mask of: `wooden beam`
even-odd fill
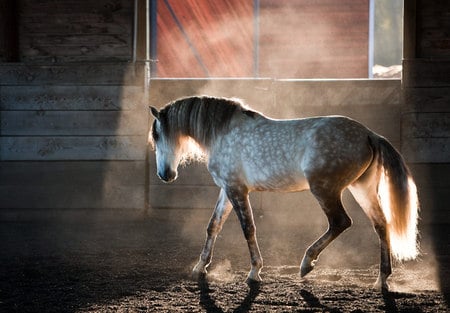
[[[416,0],[404,0],[404,16],[403,20],[404,24],[403,39],[403,59],[411,59],[416,58]]]
[[[142,114],[142,110],[110,111],[50,111],[39,110],[35,111],[3,111],[0,117],[0,123],[3,136],[145,136],[147,129],[147,116]]]
[[[0,86],[1,97],[0,102],[0,110],[7,111],[75,111],[122,111],[139,110],[146,107],[143,97],[143,88],[139,86],[101,85],[97,86],[93,85],[67,85],[63,86],[41,85],[27,86],[24,93],[24,87],[20,85],[14,86]]]
[[[18,20],[17,7],[17,0],[0,0],[0,62],[19,62],[19,52],[18,29],[17,24]]]
[[[0,162],[0,209],[30,208],[34,210],[41,208],[46,210],[51,209],[139,209],[143,207],[144,192],[145,192],[143,171],[144,161],[70,161],[66,162],[62,161],[56,162],[51,161],[25,162],[16,161],[14,162]]]
[[[129,161],[138,160],[142,161],[145,160],[145,153],[147,136],[141,136],[31,136],[27,137],[15,136],[10,137],[6,136],[0,137],[0,161],[56,161],[71,160],[75,161],[88,160],[118,160]]]
[[[0,65],[0,85],[5,86],[14,86],[18,85],[37,86],[47,85],[60,86],[101,86],[112,85],[129,86],[142,84],[142,76],[141,74],[143,66],[121,62],[119,63],[73,63],[41,65],[28,63],[12,64],[4,63]]]
[[[148,35],[148,21],[147,4],[148,0],[136,0],[135,5],[136,5],[135,24],[135,41],[136,39],[135,46],[135,53],[136,61],[144,61],[148,59],[147,53],[148,41],[149,40]]]

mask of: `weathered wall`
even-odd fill
[[[450,42],[448,38],[448,32],[450,25],[450,2],[437,0],[411,0],[405,1],[404,16],[404,51],[402,93],[403,98],[402,117],[402,150],[406,152],[414,163],[413,170],[419,179],[420,186],[419,195],[422,202],[421,215],[430,222],[427,233],[432,237],[431,245],[435,252],[442,292],[446,295],[447,303],[450,303],[450,281],[448,277],[448,270],[450,266],[450,238],[448,234],[448,227],[450,220],[450,106]]]
[[[144,176],[140,172],[145,163],[145,151],[147,115],[143,101],[144,94],[142,85],[138,83],[142,71],[140,67],[128,64],[104,64],[92,63],[83,65],[63,65],[43,66],[20,64],[0,64],[0,123],[1,127],[0,148],[0,208],[141,208],[145,197]],[[124,194],[133,195],[124,199]]]
[[[423,215],[427,215],[436,223],[449,223],[448,205],[449,201],[448,195],[450,170],[450,45],[445,34],[450,24],[450,3],[443,1],[426,1],[418,0],[405,2],[405,39],[402,88],[402,142],[402,151],[408,155],[410,161],[416,163],[415,167],[422,177],[427,177],[425,187],[430,192],[424,192],[423,196],[424,200]]]
[[[14,18],[2,19],[0,37],[11,44],[0,45],[0,61],[21,63],[0,63],[0,207],[12,209],[23,208],[37,209],[104,208],[141,208],[145,200],[145,178],[141,172],[145,167],[145,149],[147,118],[144,100],[144,73],[142,64],[129,62],[133,57],[133,37],[134,1],[120,0],[102,0],[94,1],[6,0],[2,2],[3,15]]]
[[[132,52],[133,26],[133,13],[134,1],[114,0],[83,0],[79,1],[73,0],[56,1],[50,0],[17,0],[18,18],[20,61],[25,62],[85,62],[102,60],[103,61],[130,61]]]

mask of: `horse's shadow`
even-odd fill
[[[406,293],[383,290],[381,295],[383,299],[385,312],[393,313],[402,312],[405,310],[399,310],[396,303],[396,299],[405,298],[409,298],[414,297],[414,295]],[[333,308],[329,306],[322,304],[319,298],[309,291],[302,289],[300,292],[300,294],[303,298],[310,308],[316,308],[328,312],[338,313],[343,312],[337,308]],[[417,313],[422,313],[423,311],[419,308],[413,308],[415,309],[408,308],[408,312]]]
[[[403,311],[402,309],[399,310],[396,303],[396,299],[405,298],[411,298],[415,296],[412,294],[400,292],[391,291],[383,290],[382,293],[383,300],[385,304],[385,311],[391,313],[395,313]],[[409,308],[409,312],[416,313],[420,313],[424,311],[419,308]]]
[[[200,304],[207,313],[224,313],[225,311],[217,304],[215,299],[211,296],[214,290],[210,288],[208,280],[204,276],[198,279],[198,285],[200,293]],[[261,291],[261,283],[256,283],[249,284],[249,289],[247,294],[238,306],[231,312],[236,313],[244,313],[250,311],[255,300]],[[318,309],[322,311],[336,313],[341,313],[342,311],[338,308],[331,307],[322,303],[319,298],[309,291],[305,289],[300,289],[300,295],[306,303],[309,309]],[[396,299],[413,297],[413,295],[405,293],[397,292],[383,291],[382,294],[383,301],[385,305],[385,312],[400,312],[396,303]],[[417,308],[411,312],[420,313],[423,311]]]
[[[386,290],[383,290],[382,293],[383,298],[385,305],[386,312],[390,312],[394,313],[398,312],[397,303],[396,305],[395,297],[396,293],[390,292]]]
[[[300,289],[300,294],[309,307],[309,308],[314,309],[319,309],[326,312],[338,313],[342,312],[340,310],[336,308],[332,308],[321,303],[319,298],[309,291],[308,291],[304,289]]]
[[[200,292],[200,305],[209,313],[224,313],[223,309],[218,306],[216,302],[211,296],[212,291],[209,285],[207,278],[203,276],[198,279],[198,285]],[[257,296],[259,295],[260,291],[261,284],[257,282],[249,283],[249,289],[247,294],[238,307],[233,310],[234,313],[240,313],[249,312],[254,301]]]

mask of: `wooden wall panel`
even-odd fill
[[[18,21],[17,0],[2,0],[0,3],[0,62],[17,62],[19,55]]]
[[[143,87],[139,86],[52,86],[45,85],[27,86],[0,86],[0,110],[7,111],[62,111],[66,110],[69,111],[109,111],[107,110],[122,111],[135,110],[145,106],[142,102],[144,92]]]
[[[93,63],[85,64],[41,65],[31,64],[0,64],[0,107],[2,111],[0,122],[2,130],[0,160],[6,161],[21,160],[144,160],[148,125],[148,112],[141,80],[143,71],[136,65],[117,63]]]
[[[420,114],[412,113],[404,113],[402,121],[404,127],[410,130],[405,136],[410,136],[416,138],[450,138],[450,112],[424,112]]]
[[[405,88],[442,87],[446,87],[450,86],[450,75],[448,74],[450,71],[450,55],[448,59],[441,59],[443,60],[424,58],[426,59],[403,60],[403,79],[402,84]]]
[[[445,296],[445,300],[449,303],[450,287],[448,276],[450,243],[448,233],[449,224],[450,182],[450,148],[449,123],[450,107],[449,103],[450,77],[450,41],[449,37],[450,21],[450,2],[443,0],[410,0],[405,2],[405,33],[412,38],[405,38],[407,57],[403,62],[403,84],[404,114],[402,120],[402,150],[407,158],[414,161],[413,171],[418,182],[419,196],[421,200],[421,216],[425,222],[430,222],[429,231],[436,261],[436,272],[440,282],[440,289]]]
[[[51,111],[39,110],[37,111],[3,111],[0,117],[0,126],[2,130],[2,136],[125,136],[143,136],[147,126],[148,112],[143,110],[127,111]]]
[[[409,27],[407,33],[415,33],[415,54],[410,54],[410,58],[403,60],[403,79],[402,86],[404,105],[403,110],[407,113],[402,116],[402,148],[408,159],[414,162],[438,164],[450,163],[450,108],[449,104],[450,96],[450,41],[448,37],[448,31],[450,24],[450,5],[449,1],[431,0],[427,1],[417,0],[408,4],[415,9],[405,16],[408,20],[404,24]]]
[[[440,87],[436,88],[430,87],[424,87],[422,88],[404,88],[402,93],[403,101],[408,112],[445,112],[449,109],[450,97],[450,88],[446,87]]]
[[[16,162],[0,162],[0,209],[15,209],[22,208],[35,210],[40,208],[48,210],[57,208],[61,210],[74,209],[142,209],[145,199],[145,176],[143,175],[144,163],[140,161],[134,161],[110,162],[106,161],[56,162],[52,161],[24,162],[14,161]]]
[[[132,52],[132,41],[133,9],[134,1],[101,0],[97,1],[84,0],[78,1],[65,1],[61,2],[48,0],[20,0],[19,5],[20,60],[27,62],[56,62],[103,61],[126,61],[131,60]]]
[[[112,160],[145,160],[145,155],[147,140],[147,136],[80,136],[76,137],[70,136],[48,136],[14,137],[2,136],[0,139],[0,161],[29,160]]]
[[[86,63],[76,64],[72,63],[58,64],[48,64],[42,65],[34,63],[4,63],[0,64],[0,86],[81,86],[92,85],[96,86],[113,85],[118,86],[143,84],[143,80],[141,80],[143,73],[143,66],[130,63],[108,63]]]
[[[448,163],[450,158],[450,138],[408,138],[402,137],[403,141],[402,142],[401,150],[407,161],[413,163]]]
[[[448,204],[450,185],[450,163],[436,163],[432,164],[428,163],[418,163],[409,165],[416,182],[421,203],[421,218],[423,223],[447,224],[450,223],[450,216],[448,213]],[[443,248],[448,251],[447,247]]]
[[[450,8],[447,1],[437,0],[417,0],[417,14],[416,29],[417,39],[416,47],[417,51],[417,56],[423,58],[450,58],[450,40],[448,31],[450,28]]]
[[[21,0],[17,2],[20,43],[20,63],[1,63],[0,69],[0,207],[10,209],[20,208],[43,209],[97,208],[101,209],[122,208],[143,208],[147,199],[145,188],[145,166],[148,123],[148,111],[145,98],[143,64],[129,63],[132,57],[134,1],[120,0],[79,1]]]

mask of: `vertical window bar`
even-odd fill
[[[368,48],[368,76],[369,78],[373,78],[374,55],[374,44],[375,22],[375,0],[369,0],[369,19]]]
[[[150,65],[151,77],[156,77],[157,75],[157,38],[158,33],[157,30],[157,0],[150,0],[150,31],[149,33],[150,37],[149,46],[150,44],[149,51],[149,57],[151,62]]]
[[[254,77],[259,77],[259,19],[260,1],[258,0],[254,0],[253,7],[254,7],[253,18],[254,41],[253,46],[253,73]]]

